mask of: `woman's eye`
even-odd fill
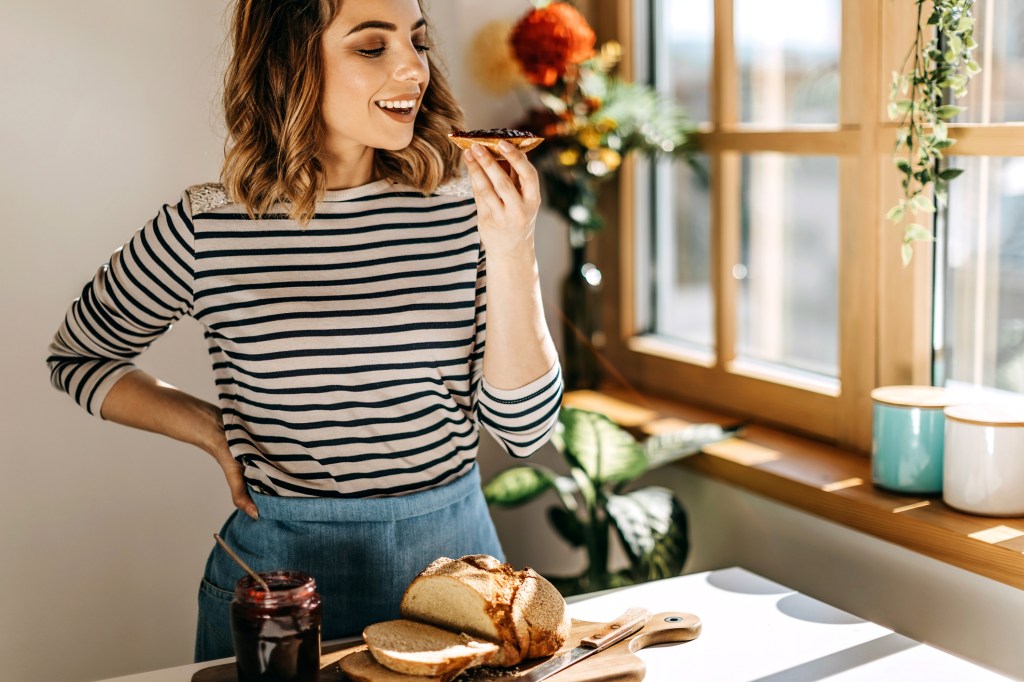
[[[416,44],[415,47],[417,51],[422,52],[428,52],[431,48],[428,46],[424,44]]]
[[[364,56],[372,58],[380,57],[386,49],[383,47],[379,47],[377,48],[369,48],[357,49],[356,52]]]

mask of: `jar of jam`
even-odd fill
[[[315,682],[319,678],[322,606],[314,579],[309,575],[295,570],[259,573],[271,590],[268,594],[251,576],[242,577],[236,585],[235,597],[231,604],[231,626],[237,665],[238,682]]]

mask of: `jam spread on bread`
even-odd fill
[[[528,138],[538,137],[532,133],[513,129],[500,128],[498,129],[492,129],[465,131],[452,131],[450,137],[469,138],[488,138],[505,139]]]

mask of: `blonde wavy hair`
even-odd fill
[[[288,216],[304,225],[314,217],[316,204],[326,189],[326,177],[322,161],[324,126],[321,107],[322,82],[321,36],[337,15],[344,0],[237,0],[232,19],[232,54],[225,77],[223,101],[227,130],[221,179],[231,199],[242,204],[252,218],[269,214],[276,203],[288,203]],[[429,80],[414,127],[412,144],[399,151],[375,150],[374,176],[413,186],[427,195],[458,172],[459,151],[446,137],[451,130],[462,128],[462,116],[446,79],[428,53]]]

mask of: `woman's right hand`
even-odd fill
[[[233,458],[228,448],[226,439],[223,435],[223,429],[221,429],[223,448],[217,448],[211,453],[217,463],[221,468],[226,479],[234,506],[253,519],[258,521],[258,510],[249,493],[243,475],[244,469],[243,465]]]

